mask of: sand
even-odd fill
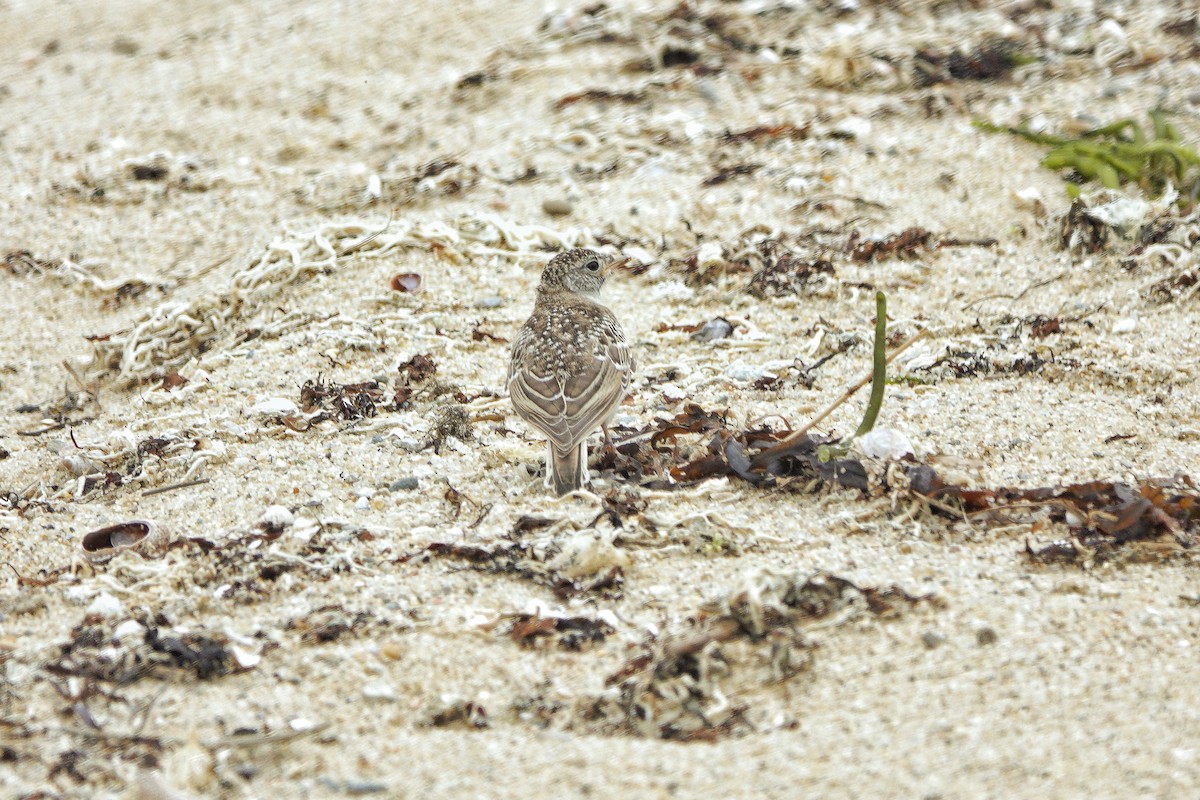
[[[892,343],[929,332],[896,363],[878,425],[904,433],[919,459],[966,487],[1049,486],[1195,475],[1200,464],[1198,298],[1183,282],[1169,299],[1151,288],[1197,269],[1188,245],[1142,252],[1115,231],[1098,250],[1061,246],[1069,198],[1034,143],[973,128],[975,119],[1072,131],[1166,106],[1186,143],[1200,139],[1196,15],[1188,3],[615,3],[545,8],[543,3],[207,3],[6,4],[4,107],[0,367],[0,546],[0,793],[7,797],[842,797],[1190,797],[1200,791],[1197,564],[1189,552],[1040,565],[1023,552],[1072,535],[1047,509],[954,519],[902,491],[753,486],[729,476],[674,489],[623,488],[639,510],[604,515],[615,474],[599,474],[594,495],[548,498],[540,476],[543,443],[512,413],[503,388],[509,341],[529,311],[540,266],[555,249],[579,244],[624,250],[648,269],[611,278],[604,296],[624,322],[641,370],[617,421],[633,431],[697,405],[724,413],[731,427],[801,425],[869,369],[875,290],[887,292]],[[655,722],[622,717],[620,669],[704,627],[705,604],[818,574],[909,594],[881,615],[854,601],[835,614],[708,646],[696,659],[701,676],[660,676],[657,713]],[[748,294],[759,240],[783,238],[801,254],[817,239],[836,250],[831,270],[781,297]],[[1009,39],[1034,61],[988,79],[918,80],[939,56]],[[87,532],[134,518],[154,521],[159,541],[94,564],[81,544]],[[878,239],[913,227],[962,243],[857,262],[845,252],[850,231]],[[374,382],[371,417],[302,409],[302,386]],[[587,619],[598,641],[518,640],[511,628],[529,616]],[[1140,208],[1182,242],[1200,226],[1158,201]],[[844,437],[859,423],[866,392],[838,408],[817,430]],[[677,329],[723,316],[734,335],[708,343]],[[463,548],[503,548],[519,542],[521,560],[472,564]],[[398,369],[424,353],[437,365],[425,380]],[[461,404],[470,433],[437,430]],[[399,273],[420,275],[416,293],[390,287]],[[1088,203],[1145,197],[1132,186]],[[688,435],[679,444],[702,455],[708,438]]]

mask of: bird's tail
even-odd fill
[[[547,485],[553,485],[556,494],[560,496],[581,488],[588,482],[586,442],[580,442],[578,446],[564,452],[560,451],[551,444],[548,449],[547,470]]]

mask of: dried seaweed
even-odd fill
[[[310,421],[310,425],[326,419],[337,419],[348,421],[375,416],[378,406],[384,398],[384,391],[375,380],[351,384],[325,383],[320,376],[314,380],[307,380],[301,388],[300,399],[300,408],[305,414],[314,415]]]
[[[921,251],[929,249],[932,235],[929,231],[919,227],[911,227],[898,233],[879,239],[871,239],[859,241],[858,231],[853,232],[847,244],[851,257],[854,261],[865,263],[884,257],[911,258]]]
[[[916,52],[914,67],[916,84],[923,87],[955,80],[991,80],[1006,79],[1016,67],[1032,62],[1036,59],[1023,53],[1023,43],[1008,39],[989,39],[970,50],[954,50],[943,52],[927,49]]]
[[[1070,539],[1035,548],[1027,543],[1026,553],[1034,563],[1069,562],[1083,566],[1139,558],[1166,558],[1185,554],[1200,544],[1200,493],[1185,475],[1171,481],[1148,480],[1136,485],[1101,481],[1057,487],[978,489],[971,490],[946,485],[930,470],[914,482],[924,496],[949,502],[968,513],[1010,514],[1035,509],[1041,511],[1046,521],[1065,525]]]
[[[848,488],[867,494],[901,492],[932,501],[934,512],[958,520],[965,514],[1005,514],[1027,510],[1031,505],[1044,510],[1043,519],[1068,526],[1071,542],[1052,546],[1044,552],[1031,548],[1030,556],[1039,561],[1069,561],[1083,565],[1105,562],[1142,553],[1149,557],[1180,555],[1192,551],[1200,541],[1200,494],[1186,476],[1168,482],[1148,481],[1135,485],[1102,482],[1058,487],[970,489],[945,482],[934,468],[911,459],[901,464],[902,480],[869,471],[863,459],[847,456],[846,441],[766,428],[730,430],[724,415],[691,404],[673,418],[658,418],[591,462],[616,482],[669,490],[717,477],[735,477],[762,489],[794,485],[808,489],[821,486]],[[680,438],[704,436],[708,443],[702,455],[680,444]],[[1014,361],[1014,370],[1034,371],[1043,362],[1034,362]]]
[[[583,101],[602,103],[620,103],[629,104],[643,101],[647,95],[645,91],[616,91],[604,89],[590,89],[583,91],[563,96],[555,104],[555,109],[560,110],[576,103]]]
[[[89,615],[72,630],[69,641],[61,645],[59,655],[42,667],[47,673],[60,677],[80,677],[121,686],[126,686],[152,674],[165,677],[173,670],[183,670],[202,680],[223,676],[237,670],[237,662],[229,649],[226,637],[194,630],[176,635],[164,634],[162,629],[170,623],[160,615],[144,618],[141,638],[131,635],[116,639],[111,621],[97,615]]]
[[[748,143],[757,143],[781,139],[793,141],[807,139],[811,133],[811,122],[801,126],[788,123],[772,125],[762,125],[736,132],[726,131],[719,140],[725,144]]]
[[[865,615],[888,618],[931,598],[914,596],[893,585],[881,588],[860,587],[846,579],[824,573],[793,575],[764,570],[720,599],[706,604],[683,628],[645,639],[635,656],[605,680],[614,691],[587,703],[584,715],[590,726],[604,732],[681,741],[704,741],[756,731],[750,703],[731,703],[730,698],[788,680],[812,667],[814,646],[805,633],[815,625],[839,626]]]
[[[376,622],[376,615],[370,611],[351,612],[339,604],[330,604],[319,607],[306,615],[289,619],[285,626],[286,630],[299,632],[302,642],[309,644],[317,644],[335,641],[347,634],[360,632],[370,625]]]
[[[594,644],[601,643],[614,632],[613,628],[607,623],[599,619],[584,617],[543,616],[535,614],[519,614],[515,615],[507,635],[515,642],[523,647],[535,647],[544,642],[552,640],[557,648],[570,651],[580,651]]]
[[[464,406],[458,403],[452,403],[440,407],[436,412],[431,429],[421,449],[432,446],[435,452],[440,452],[441,447],[447,438],[453,438],[466,443],[474,441],[475,437],[471,417]]]
[[[488,715],[486,709],[476,701],[454,699],[449,702],[443,704],[435,710],[428,714],[424,725],[431,727],[444,727],[452,725],[459,725],[468,729],[480,730],[489,727]]]
[[[220,341],[237,342],[237,321],[262,307],[284,289],[321,273],[330,275],[348,262],[384,256],[406,248],[448,252],[459,258],[484,251],[490,258],[499,255],[520,259],[541,251],[548,245],[558,248],[577,246],[586,234],[574,228],[560,233],[542,225],[518,225],[491,214],[462,214],[448,220],[426,221],[408,218],[392,219],[373,229],[360,220],[328,223],[306,233],[285,232],[250,263],[235,271],[225,287],[187,301],[167,301],[139,316],[125,329],[87,338],[93,343],[92,378],[110,374],[119,384],[129,385],[156,378],[178,369],[196,355],[211,350]],[[293,314],[257,334],[278,336],[305,316]],[[97,279],[85,271],[82,279],[95,283]]]
[[[757,298],[778,297],[803,293],[822,276],[835,276],[834,264],[829,259],[821,256],[802,257],[787,249],[777,241],[765,241],[759,246],[763,256],[763,266],[752,276],[746,291]]]
[[[398,366],[398,371],[407,383],[417,383],[425,381],[437,371],[437,366],[430,354],[417,354]]]
[[[707,187],[722,184],[736,177],[753,175],[756,171],[765,165],[757,163],[741,163],[718,168],[716,172],[702,181],[701,185]]]
[[[550,563],[557,553],[553,548],[541,553],[530,543],[516,542],[495,546],[491,548],[442,542],[434,542],[421,551],[401,557],[399,562],[407,562],[415,558],[443,557],[465,561],[475,569],[488,573],[514,576],[552,589],[558,598],[566,598],[586,594],[599,594],[606,597],[618,596],[622,593],[624,579],[622,566],[615,565],[600,572],[588,575],[569,577],[560,573]]]

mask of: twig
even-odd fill
[[[332,726],[330,722],[322,722],[312,727],[299,730],[283,731],[277,731],[261,734],[235,734],[223,737],[209,748],[213,750],[229,747],[265,744],[279,744],[308,736],[317,735]]]
[[[790,434],[767,452],[782,448],[804,435],[828,416],[841,405],[848,401],[858,390],[872,381],[874,369],[845,391],[841,396],[822,411],[808,423],[798,430]],[[885,364],[889,364],[902,353],[921,340],[928,338],[930,334],[927,330],[923,330],[910,339],[899,346],[885,359]]]
[[[144,497],[203,484],[210,482],[210,478],[199,478],[165,486],[149,489],[143,492],[142,496]]]
[[[1067,272],[1062,272],[1055,276],[1028,285],[1016,295],[1009,295],[1001,293],[986,295],[970,302],[965,305],[962,310],[966,311],[979,304],[988,300],[997,299],[1005,299],[1010,300],[1014,303],[1036,288],[1040,288],[1062,279],[1067,276]]]
[[[64,428],[68,424],[65,422],[59,422],[39,429],[18,431],[18,435],[25,436],[38,436],[48,432]]]

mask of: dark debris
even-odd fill
[[[736,177],[747,176],[752,175],[764,165],[755,163],[741,163],[718,168],[716,172],[702,181],[701,185],[707,187],[722,184]]]
[[[865,615],[883,618],[897,616],[918,603],[938,604],[929,596],[913,596],[898,587],[860,587],[849,580],[825,573],[792,576],[769,573],[753,578],[753,585],[703,606],[684,629],[648,637],[630,660],[605,680],[617,692],[593,700],[587,716],[600,731],[680,741],[710,741],[754,731],[747,704],[716,702],[750,688],[789,680],[812,666],[815,645],[805,635],[805,627],[826,619],[839,626]]]
[[[646,100],[646,91],[615,91],[604,89],[591,89],[563,96],[555,104],[555,109],[559,110],[582,101],[594,102],[603,104],[610,103],[618,103],[631,104]]]
[[[928,49],[917,51],[915,60],[914,69],[917,86],[921,87],[958,80],[976,80],[991,81],[1007,79],[1013,70],[1028,58],[1022,55],[1023,44],[1014,40],[994,38],[985,41],[971,50],[954,50],[940,52]]]
[[[579,616],[573,617],[544,617],[532,614],[520,614],[515,616],[508,632],[513,641],[524,647],[535,647],[544,641],[552,640],[558,648],[571,651],[580,651],[594,644],[601,643],[615,631],[608,624],[598,619]]]
[[[720,141],[725,144],[746,143],[758,143],[775,140],[800,140],[807,139],[811,132],[811,122],[802,126],[787,123],[772,125],[761,125],[736,132],[726,131]]]
[[[306,615],[289,619],[284,629],[299,632],[302,641],[308,644],[316,644],[334,641],[347,634],[361,632],[376,620],[375,613],[368,611],[351,611],[338,604],[328,604],[320,607]]]
[[[978,512],[1004,513],[1008,506],[1023,508],[1033,504],[1048,511],[1050,521],[1066,523],[1075,536],[1065,559],[1082,563],[1114,559],[1129,543],[1138,543],[1144,553],[1173,556],[1192,550],[1200,540],[1200,494],[1187,476],[1168,481],[1147,481],[1136,486],[1121,483],[1099,482],[1061,487],[973,489],[947,484],[933,468],[910,459],[900,465],[908,481],[872,478],[864,462],[852,457],[822,459],[839,440],[805,434],[789,442],[789,431],[775,431],[765,427],[748,430],[731,430],[724,415],[690,404],[673,418],[657,418],[640,430],[629,432],[614,448],[598,454],[591,464],[618,486],[641,486],[658,490],[685,487],[713,477],[732,477],[763,489],[792,486],[808,491],[821,487],[837,487],[871,494],[904,491],[933,500],[935,512],[956,519]],[[1035,371],[1045,362],[1032,355],[1014,360],[1012,370],[1019,373]],[[1050,550],[1043,560],[1055,560],[1061,548]],[[708,444],[698,453],[694,444],[698,436]],[[978,370],[993,369],[991,364],[980,364]]]
[[[169,634],[162,632],[168,621],[160,615],[144,618],[145,632],[140,642],[129,637],[117,643],[112,622],[96,615],[89,615],[72,630],[69,641],[61,645],[59,655],[43,666],[46,672],[57,677],[80,677],[121,686],[129,685],[151,674],[166,678],[174,669],[189,672],[203,681],[236,672],[237,666],[224,635],[196,631],[180,634]]]
[[[300,407],[304,413],[309,414],[320,411],[309,423],[313,424],[326,419],[354,420],[376,416],[378,406],[384,401],[384,391],[377,381],[373,380],[352,384],[325,383],[320,376],[316,380],[307,380],[301,388]]]
[[[564,599],[580,595],[597,594],[606,597],[619,596],[623,589],[624,577],[621,567],[615,566],[602,573],[585,578],[572,579],[561,576],[546,564],[552,554],[538,554],[530,543],[514,542],[488,547],[441,542],[434,542],[420,551],[401,557],[398,562],[404,563],[419,558],[426,560],[435,556],[465,561],[479,571],[512,576],[551,588],[559,598]]]

